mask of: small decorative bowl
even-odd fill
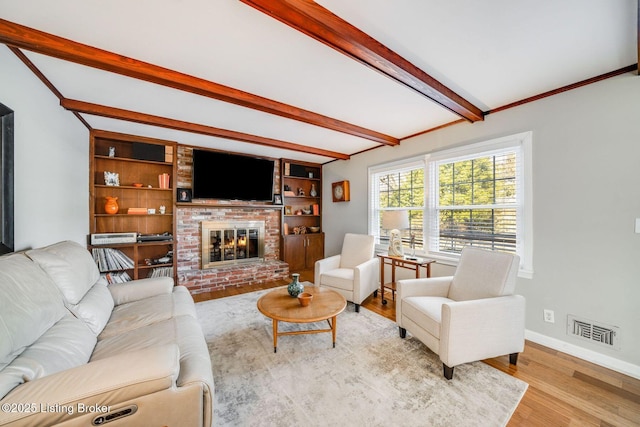
[[[143,186],[143,184],[141,183],[133,183],[133,186],[139,188]]]
[[[311,226],[313,227],[309,227],[309,229],[312,233],[316,233],[319,232],[320,228],[321,227],[315,226]]]
[[[309,305],[311,302],[313,298],[313,294],[306,292],[302,292],[297,297],[299,302],[301,306],[305,307]]]

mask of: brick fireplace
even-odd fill
[[[194,200],[193,203],[177,203],[174,220],[176,224],[176,246],[174,250],[174,258],[176,262],[178,284],[186,286],[192,294],[221,290],[227,288],[249,286],[279,279],[289,280],[289,271],[288,264],[280,260],[281,236],[280,228],[282,211],[282,206],[264,203]],[[220,264],[207,269],[202,269],[202,222],[264,222],[264,245],[260,260]],[[176,184],[177,188],[191,188],[192,161],[192,148],[180,144],[177,149],[178,173]],[[278,167],[274,179],[274,190],[280,189],[280,175]]]
[[[280,260],[280,210],[269,207],[226,207],[220,206],[195,205],[191,206],[177,206],[177,248],[176,253],[178,284],[186,286],[192,294],[221,290],[230,287],[249,286],[279,279],[289,279],[288,264]],[[240,263],[223,263],[203,269],[202,260],[202,222],[236,223],[264,222],[264,247],[262,256],[255,260],[246,260]]]

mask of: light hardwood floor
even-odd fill
[[[640,426],[640,380],[635,379],[529,341],[526,341],[524,352],[519,356],[517,367],[509,365],[507,356],[485,360],[484,362],[528,383],[529,387],[508,425],[509,427],[522,426]],[[200,294],[194,297],[196,302],[285,285],[287,281],[276,281],[259,285],[231,288],[215,292]],[[362,306],[395,322],[395,304],[382,305],[380,297],[374,299],[371,295]],[[301,272],[301,281],[313,281],[313,271]],[[389,294],[385,297],[391,302],[393,297]]]

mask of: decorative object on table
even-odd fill
[[[168,189],[169,187],[170,175],[166,173],[164,173],[159,175],[158,176],[159,184],[159,188],[164,189]]]
[[[304,189],[300,187],[299,189],[298,187],[297,194],[299,196],[304,196],[306,195]]]
[[[117,172],[113,172],[105,171],[104,174],[105,185],[110,186],[119,186],[120,184],[119,179],[119,175]]]
[[[104,198],[106,198],[106,202],[104,207],[107,214],[115,214],[119,211],[119,206],[117,202],[118,197],[110,197],[108,196]]]
[[[297,297],[299,302],[301,306],[305,307],[309,305],[312,301],[314,295],[308,292],[301,292]]]
[[[318,194],[315,185],[315,183],[313,183],[312,182],[311,187],[309,194],[312,197],[316,197]]]
[[[108,149],[108,157],[112,157],[111,158],[115,157],[115,153],[116,149],[114,146],[110,146]]]
[[[415,252],[416,236],[414,232],[411,232],[410,238],[410,242],[411,254],[407,259],[412,260],[417,260],[416,255],[415,257]]]
[[[332,183],[332,190],[333,202],[341,202],[350,201],[350,189],[348,180],[343,180],[345,181],[340,181]]]
[[[281,205],[282,203],[282,195],[280,194],[274,194],[273,203],[277,205]]]
[[[293,273],[292,276],[293,281],[289,284],[287,288],[289,295],[293,297],[297,297],[300,293],[304,292],[304,287],[299,281],[299,276],[301,276],[297,273]]]
[[[166,207],[164,205],[160,205],[159,209],[159,213],[161,214],[165,214],[166,212]]]
[[[191,189],[185,188],[178,188],[177,191],[178,202],[191,202],[192,198],[192,194]]]
[[[391,211],[383,211],[382,228],[390,231],[388,254],[391,256],[395,256],[402,257],[404,254],[400,232],[400,229],[405,229],[409,228],[409,222],[408,211],[404,210],[395,210]]]

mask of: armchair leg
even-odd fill
[[[453,377],[454,367],[449,367],[445,364],[443,362],[443,372],[444,376],[447,380],[451,380]]]
[[[399,334],[400,338],[406,338],[406,329],[401,327],[399,327]]]
[[[509,355],[509,360],[510,364],[515,365],[517,365],[518,353],[513,353]]]
[[[355,312],[358,313],[360,312],[360,304],[355,304]]]

